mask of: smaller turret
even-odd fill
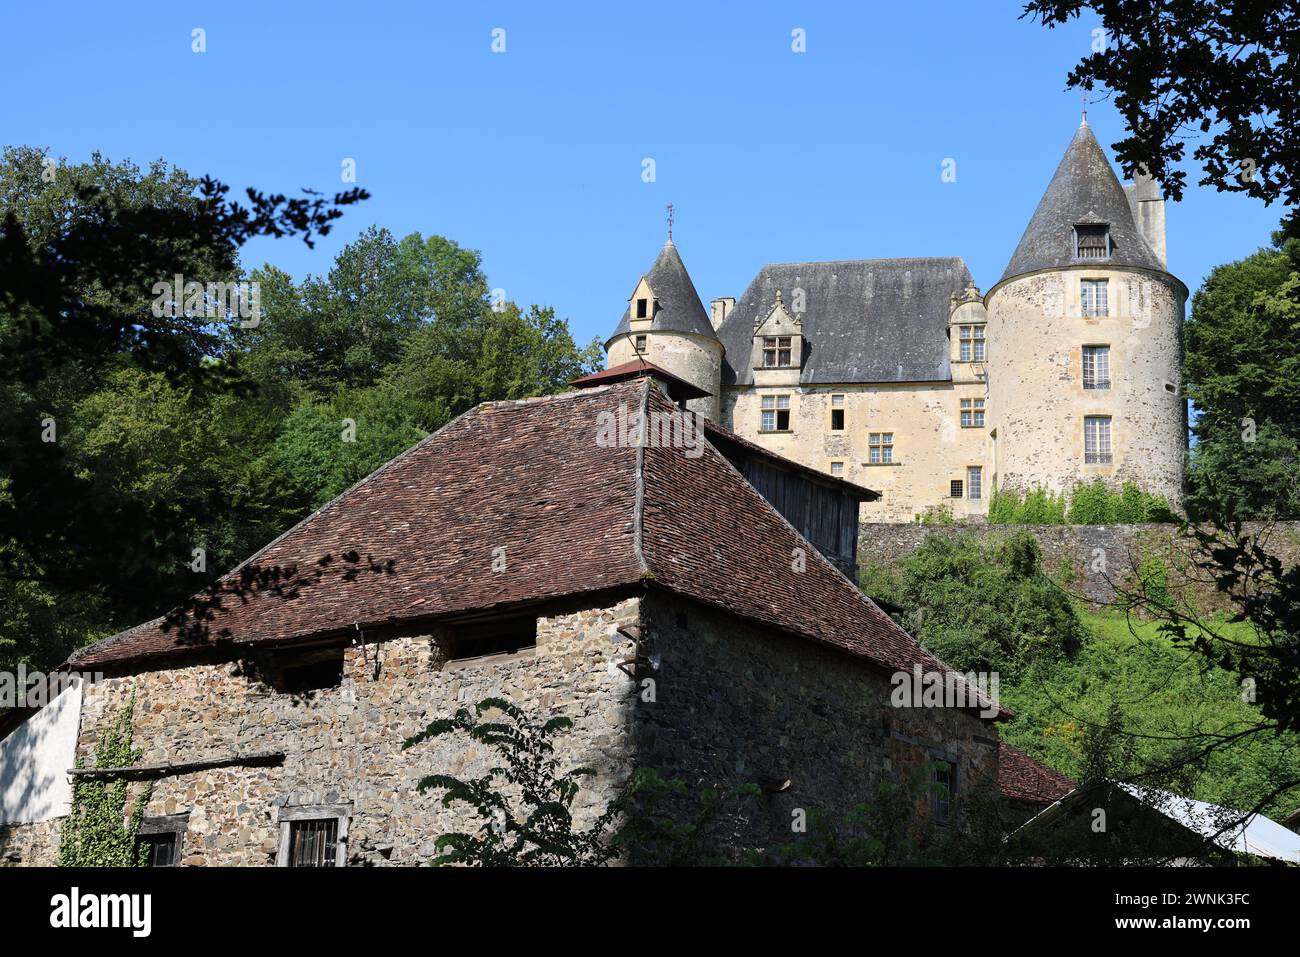
[[[723,347],[716,335],[708,313],[696,291],[670,234],[649,271],[639,279],[628,301],[628,305],[612,336],[606,342],[607,368],[614,368],[640,357],[679,377],[708,395],[689,400],[688,407],[714,421],[718,419]]]

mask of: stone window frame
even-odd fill
[[[794,351],[793,346],[794,335],[779,336],[763,336],[761,348],[762,358],[762,368],[768,369],[777,368],[791,368],[795,365],[793,361]],[[769,355],[772,361],[769,362]]]
[[[1080,308],[1083,318],[1109,318],[1109,278],[1083,277],[1080,280]],[[1091,290],[1092,296],[1087,298],[1084,290]]]
[[[1084,415],[1083,422],[1084,459],[1086,465],[1113,465],[1113,416],[1106,414]],[[1089,451],[1089,422],[1105,423],[1104,435],[1105,439],[1105,450],[1101,448],[1102,429],[1098,428],[1097,435],[1097,448],[1093,451]]]
[[[1110,367],[1110,345],[1106,343],[1085,343],[1081,348],[1081,376],[1083,389],[1090,391],[1106,391],[1112,389],[1112,381]],[[1104,377],[1099,377],[1097,373],[1098,367],[1097,357],[1104,358]],[[1092,363],[1088,361],[1092,352]]]
[[[887,465],[894,464],[893,452],[894,448],[894,432],[890,431],[868,432],[868,465]]]
[[[978,501],[983,499],[983,465],[966,465],[966,489],[967,497],[973,501]],[[975,478],[975,481],[971,482],[972,474]]]
[[[189,811],[174,814],[146,817],[142,819],[136,838],[157,835],[175,835],[174,859],[172,864],[159,866],[174,867],[179,866],[183,857],[184,839],[188,831]]]
[[[953,499],[960,499],[964,498],[964,489],[965,487],[963,479],[950,479],[949,497]]]
[[[846,395],[842,393],[832,393],[830,396],[828,429],[833,432],[841,432],[847,430],[847,414]],[[839,413],[839,425],[836,425],[836,413]]]
[[[335,867],[346,867],[348,835],[353,814],[353,805],[350,801],[331,804],[299,805],[281,805],[276,819],[280,829],[276,867],[290,868],[291,824],[295,822],[314,820],[328,820],[333,819],[337,821],[337,831],[335,847]]]
[[[987,362],[987,341],[984,324],[964,324],[959,326],[959,362]]]
[[[983,428],[985,424],[986,402],[985,397],[966,397],[959,400],[959,420],[961,428]]]
[[[793,431],[791,426],[793,409],[790,393],[772,393],[760,396],[760,433],[788,433]],[[785,427],[781,428],[781,412],[785,413]],[[772,427],[767,427],[767,416],[770,412]],[[767,404],[771,400],[770,408]],[[780,400],[784,400],[783,406]]]
[[[830,473],[833,477],[842,478],[844,477],[844,466],[845,464],[843,460],[833,460],[830,464]]]

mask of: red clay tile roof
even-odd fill
[[[998,781],[1000,790],[1005,797],[1045,805],[1053,803],[1061,799],[1076,787],[1076,782],[1045,765],[1004,741],[999,741],[999,766]]]
[[[579,388],[587,388],[651,375],[669,384],[673,392],[674,398],[690,399],[708,397],[711,393],[642,358],[638,357],[627,362],[572,380],[570,384]]]
[[[677,413],[674,404],[645,378],[541,399],[483,404],[450,423],[325,506],[225,577],[221,603],[202,624],[206,633],[183,641],[159,619],[87,647],[69,659],[78,668],[164,656],[217,640],[260,644],[396,622],[439,617],[638,584],[659,587],[844,651],[888,670],[948,670],[883,613],[791,526],[711,444],[696,458],[674,447],[612,447],[598,442],[601,415],[620,410]],[[236,595],[233,585],[241,581],[259,583],[250,594]]]

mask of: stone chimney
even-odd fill
[[[733,309],[736,301],[734,297],[722,297],[711,300],[710,319],[713,329],[717,330]]]
[[[1161,186],[1158,181],[1142,172],[1138,172],[1133,183],[1124,186],[1135,224],[1162,265],[1167,269],[1166,227],[1165,222],[1165,203]]]

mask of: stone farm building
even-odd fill
[[[878,489],[883,495],[862,505],[863,522],[906,522],[934,507],[976,520],[985,515],[993,488],[1069,490],[1078,481],[1130,482],[1177,505],[1181,501],[1186,449],[1186,405],[1182,392],[1182,323],[1188,288],[1167,270],[1164,199],[1157,183],[1146,177],[1122,186],[1085,119],[1070,144],[1000,279],[982,294],[959,256],[765,264],[740,297],[715,298],[706,312],[671,236],[635,289],[606,347],[611,367],[641,356],[703,390],[691,407],[741,436],[817,470]]]
[[[920,669],[966,687],[854,586],[858,507],[875,493],[772,453],[714,424],[676,444],[608,430],[638,412],[647,420],[695,422],[678,409],[700,391],[673,375],[645,366],[633,372],[600,373],[561,396],[483,404],[451,422],[303,521],[224,578],[208,615],[150,622],[80,650],[66,666],[105,677],[68,693],[0,742],[0,863],[52,864],[68,799],[69,768],[91,764],[96,742],[134,694],[134,743],[142,752],[129,777],[153,782],[144,829],[156,862],[192,865],[417,864],[433,856],[433,839],[466,823],[459,810],[417,793],[416,782],[429,773],[477,774],[487,769],[488,754],[447,738],[402,751],[405,737],[488,696],[502,696],[537,714],[569,715],[576,725],[561,741],[563,763],[595,767],[599,774],[580,798],[580,819],[589,821],[635,767],[651,767],[695,785],[756,782],[765,790],[738,840],[750,847],[789,841],[795,808],[842,811],[875,795],[877,785],[920,770],[940,785],[924,813],[952,823],[962,796],[999,781],[998,709],[994,705],[899,708],[890,704],[891,676]]]

